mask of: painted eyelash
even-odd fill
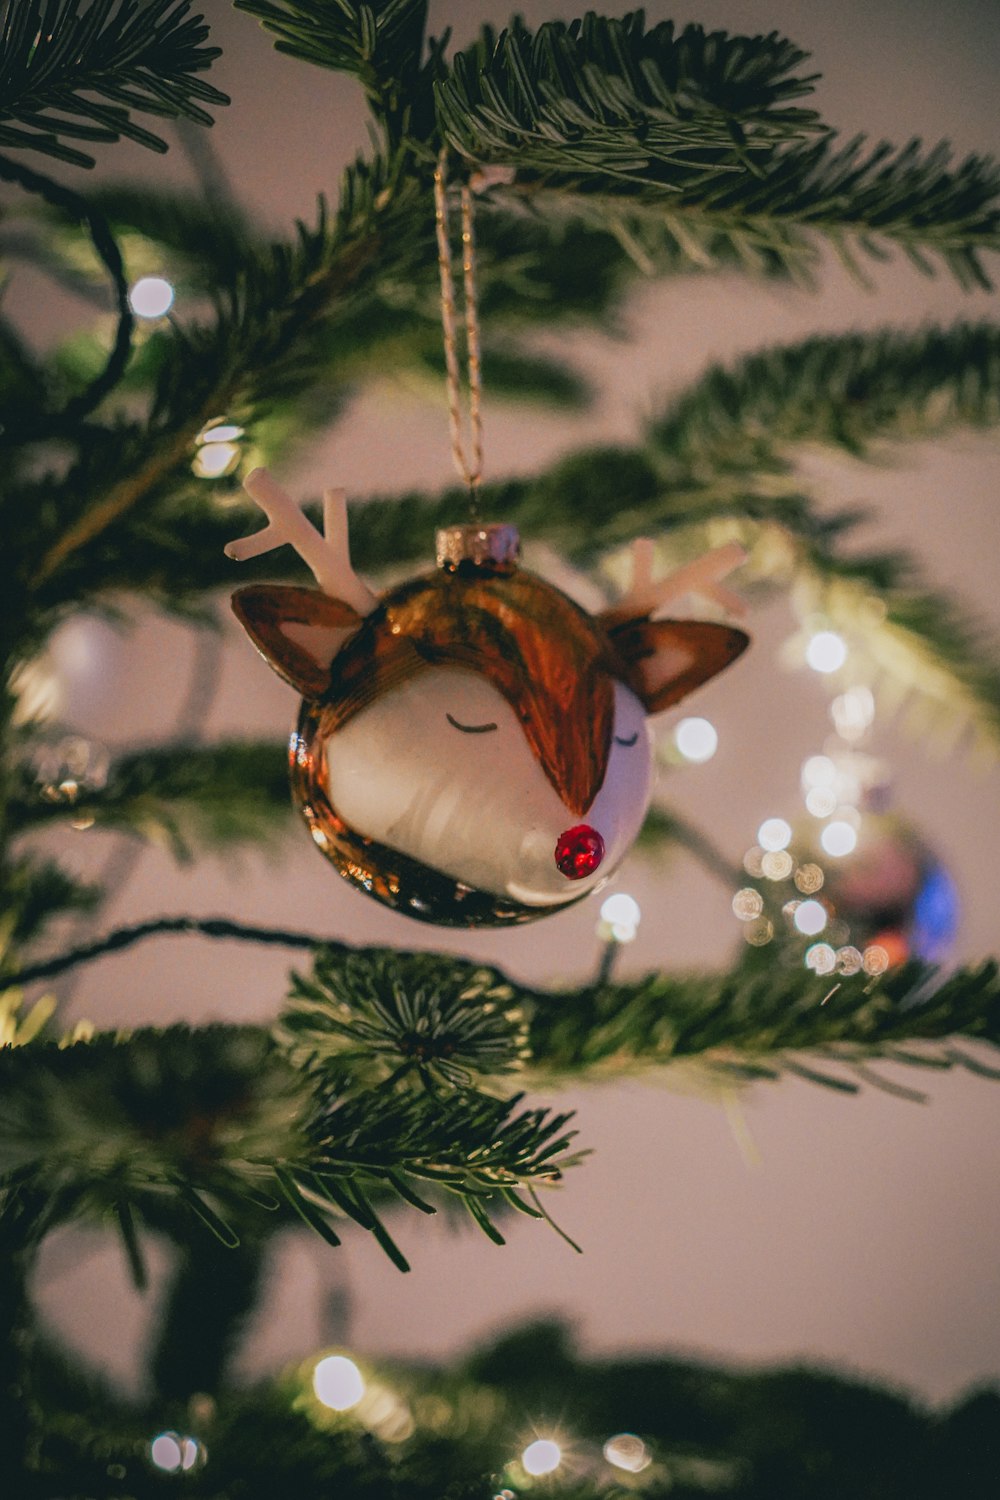
[[[635,745],[638,739],[638,731],[636,731],[628,738],[614,736],[614,742],[625,747],[630,747]]]
[[[479,734],[497,730],[498,726],[495,722],[491,722],[479,725],[465,725],[456,720],[451,714],[446,712],[446,717],[448,721],[453,727],[461,732],[469,734]]]

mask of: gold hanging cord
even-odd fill
[[[462,434],[461,385],[456,329],[457,325],[446,184],[447,153],[442,149],[434,174],[435,215],[440,279],[440,295],[452,456],[456,469],[470,490],[470,508],[473,520],[478,519],[478,491],[483,469],[481,406],[481,352],[477,305],[476,266],[472,195],[467,183],[461,186],[461,225],[465,344],[468,390],[468,421],[471,456],[467,456]]]

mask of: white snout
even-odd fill
[[[645,712],[638,699],[622,684],[616,684],[615,740],[602,790],[582,816],[565,807],[530,748],[513,709],[488,680],[464,668],[438,667],[427,669],[368,706],[332,736],[327,749],[327,791],[334,809],[353,829],[475,889],[536,906],[562,905],[603,882],[630,846],[642,821],[650,794],[651,759]],[[560,835],[583,821],[600,832],[606,853],[593,875],[569,880],[556,865],[555,851]]]

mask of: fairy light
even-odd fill
[[[637,902],[629,894],[618,892],[608,897],[599,909],[601,922],[598,929],[599,935],[606,940],[612,940],[618,943],[629,943],[635,939],[642,912]]]
[[[205,1457],[203,1446],[195,1439],[169,1430],[157,1435],[150,1443],[150,1459],[155,1467],[165,1472],[176,1473],[189,1471]]]
[[[832,631],[821,631],[811,636],[806,649],[806,662],[813,670],[825,675],[838,671],[844,664],[847,658],[847,647],[842,637]]]
[[[809,789],[805,798],[805,804],[809,813],[818,819],[823,819],[828,817],[835,811],[838,804],[837,795],[831,787],[823,786],[816,786]]]
[[[824,906],[818,900],[810,899],[798,904],[793,915],[794,926],[805,936],[814,936],[823,931],[827,923],[827,912]]]
[[[736,892],[732,900],[732,909],[738,920],[747,922],[755,920],[762,914],[764,902],[761,893],[752,887],[746,887]]]
[[[861,740],[873,722],[875,711],[874,697],[870,689],[864,686],[855,686],[835,698],[830,705],[830,713],[835,729],[841,738],[849,742]]]
[[[630,1473],[638,1473],[648,1467],[652,1460],[646,1444],[638,1436],[628,1433],[620,1433],[608,1439],[603,1448],[603,1456],[609,1464]]]
[[[313,1388],[318,1400],[324,1405],[335,1411],[347,1411],[359,1403],[365,1394],[365,1382],[357,1366],[346,1356],[335,1355],[321,1359],[313,1371]]]
[[[757,840],[760,846],[767,852],[775,852],[786,849],[792,838],[792,828],[785,819],[775,817],[767,819],[760,825],[757,834]]]
[[[687,760],[696,764],[705,763],[714,756],[718,747],[718,734],[714,726],[706,719],[698,717],[687,717],[679,721],[674,730],[674,742],[681,755]]]
[[[831,788],[835,785],[838,773],[836,763],[827,755],[812,755],[804,762],[801,771],[801,777],[803,788],[808,790],[817,787],[827,787]]]
[[[232,472],[238,464],[240,456],[240,448],[233,442],[212,442],[199,448],[191,467],[197,478],[221,478]]]
[[[164,316],[173,305],[175,294],[173,285],[164,278],[157,276],[146,276],[138,279],[129,290],[128,299],[131,309],[136,316],[152,320]]]
[[[562,1452],[559,1444],[550,1439],[537,1439],[528,1445],[521,1454],[521,1465],[529,1475],[538,1476],[554,1472],[562,1463]]]
[[[851,823],[842,818],[831,821],[824,827],[820,836],[820,842],[825,852],[834,857],[843,857],[853,852],[856,847],[858,838],[857,832]]]
[[[836,965],[836,955],[834,949],[827,943],[818,943],[812,945],[806,952],[804,961],[806,967],[821,975],[827,975],[832,973]]]

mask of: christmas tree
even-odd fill
[[[1000,734],[1000,653],[966,596],[993,598],[988,545],[961,574],[951,546],[995,452],[982,437],[1000,414],[1000,347],[990,291],[1000,218],[1000,169],[982,155],[834,130],[811,58],[783,35],[711,30],[655,14],[555,21],[546,7],[513,22],[413,0],[244,0],[203,18],[188,0],[9,0],[0,10],[0,241],[9,271],[0,330],[4,805],[0,1036],[0,1493],[20,1496],[491,1495],[989,1495],[995,1486],[1000,1396],[990,1388],[936,1404],[829,1372],[730,1369],[738,1354],[807,1355],[809,1338],[724,1336],[712,1322],[763,1298],[749,1283],[667,1313],[622,1259],[592,1343],[647,1352],[583,1357],[560,1325],[542,1320],[446,1365],[438,1356],[520,1316],[557,1308],[593,1235],[573,1185],[593,1180],[624,1238],[660,1252],[664,1192],[638,1165],[681,1161],[659,1097],[630,1083],[660,1079],[722,1105],[751,1155],[745,1099],[785,1091],[788,1138],[808,1093],[830,1099],[831,1156],[874,1094],[890,1121],[933,1092],[907,1159],[918,1162],[949,1103],[976,1129],[995,1102],[1000,1005],[989,904],[971,894],[962,964],[950,968],[956,913],[934,802],[947,781],[984,846],[988,781],[971,779]],[[487,521],[519,528],[529,567],[582,605],[611,675],[651,712],[716,671],[742,595],[754,647],[689,709],[653,721],[659,780],[636,847],[602,895],[522,928],[543,899],[486,900],[451,868],[319,813],[311,756],[324,756],[331,669],[368,710],[376,654],[398,689],[389,604],[433,567],[435,530],[476,538]],[[598,684],[561,726],[544,691],[548,646],[526,675],[524,730],[548,797],[583,774],[564,745],[605,738],[557,865],[595,886],[621,850],[593,842],[588,813],[623,735]],[[143,1369],[110,1309],[102,1374],[69,1330],[76,1259],[110,1244],[145,1299]],[[780,1280],[801,1229],[773,1215],[729,1142],[733,1177],[716,1180],[696,1150],[678,1187],[708,1243],[724,1192],[737,1195]],[[324,1318],[249,1364],[244,1338],[289,1246]],[[469,613],[421,638],[414,713],[473,647]],[[354,644],[322,669],[272,630],[276,598],[320,618]],[[506,822],[496,794],[525,795],[512,761],[461,796],[485,866]],[[910,734],[931,835],[888,801],[887,745]],[[960,478],[935,504],[941,575],[926,582],[919,554],[920,473]],[[225,605],[239,586],[240,616],[306,698],[290,764],[284,732],[295,699],[249,651]],[[327,585],[315,550],[339,525],[329,485],[349,487],[349,553]],[[452,430],[464,484],[447,480],[448,416],[470,383],[472,442]],[[822,1352],[905,1376],[877,1345],[847,1338]],[[996,1212],[972,1181],[934,1206],[961,1219]],[[853,1313],[860,1299],[813,1268],[803,1295]],[[393,731],[388,775],[419,760],[415,717]],[[604,1164],[586,1152],[602,1114],[630,1119]],[[960,1356],[935,1366],[940,1391],[993,1366]],[[656,690],[643,674],[664,639],[684,660]],[[459,745],[488,749],[494,723],[450,718]],[[391,798],[362,736],[359,778],[372,766],[376,823]],[[684,1343],[718,1351],[710,1364],[647,1351]],[[260,531],[263,500],[276,550],[236,543]],[[480,384],[485,405],[486,473],[476,457]],[[443,1242],[434,1219],[483,1231]],[[892,492],[874,523],[858,496]],[[311,524],[273,497],[278,476]],[[843,1212],[820,1184],[811,1212]],[[360,1315],[347,1325],[344,1262]],[[655,635],[662,603],[683,622]]]

